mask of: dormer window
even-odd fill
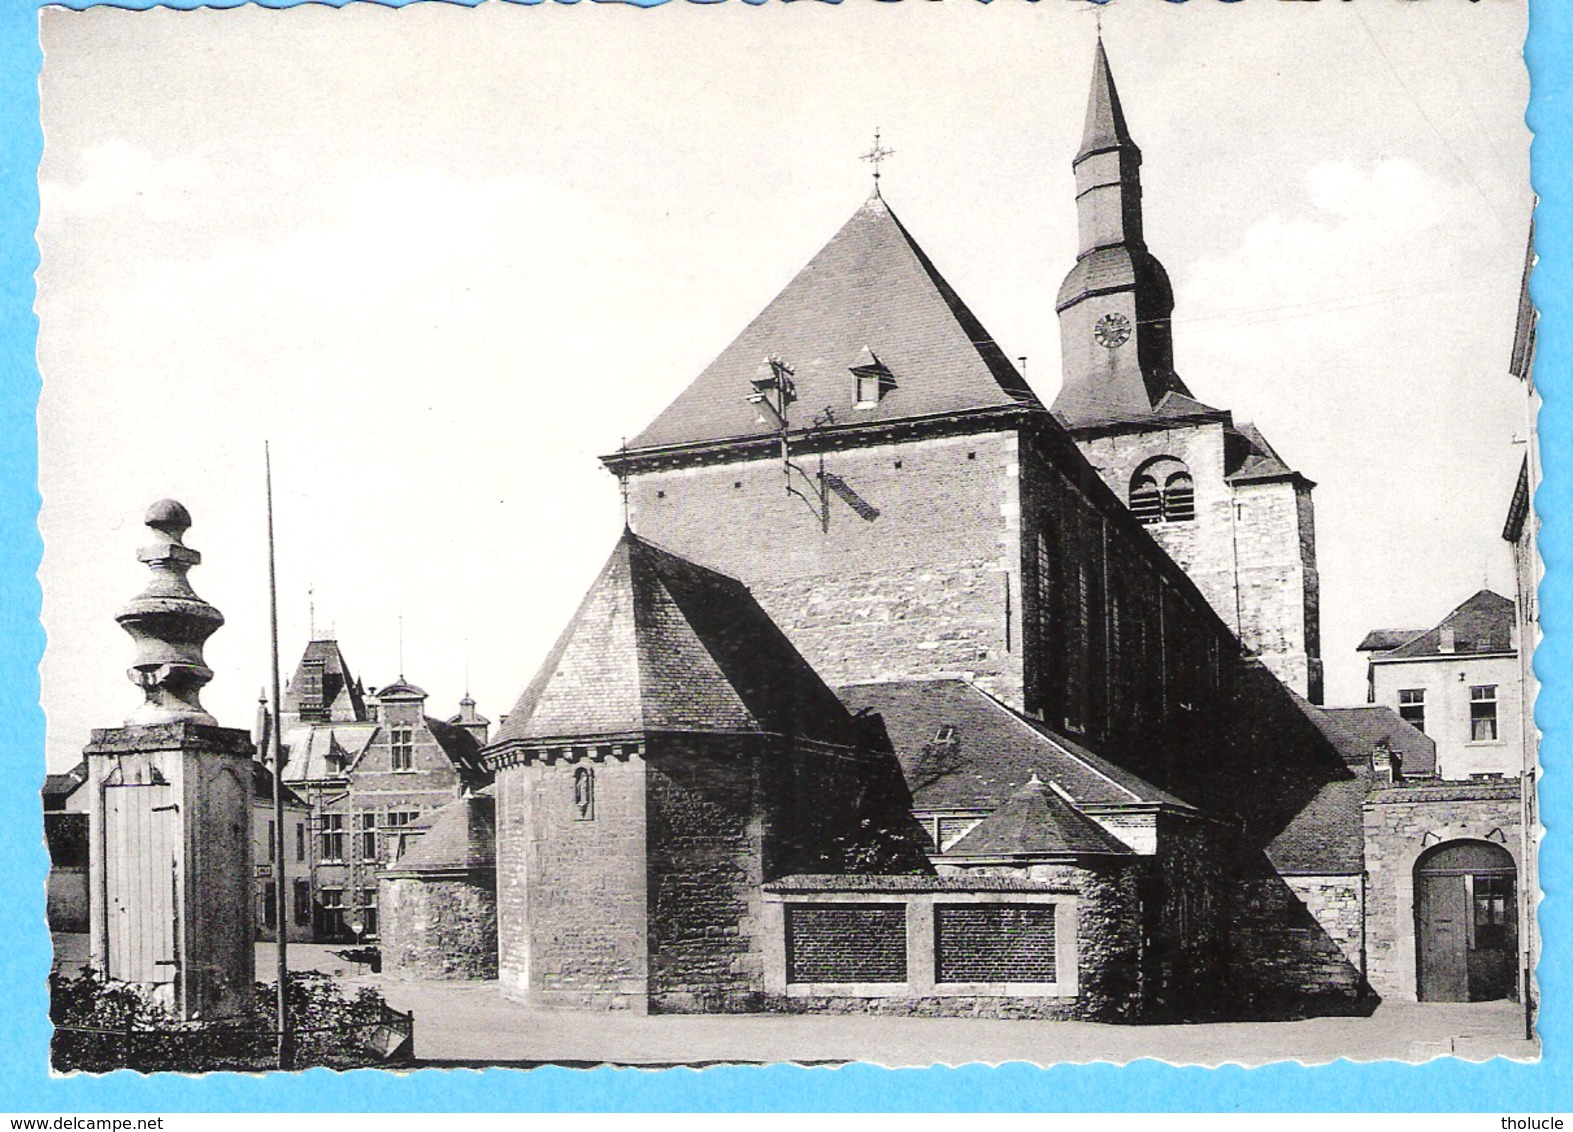
[[[885,395],[896,387],[892,372],[870,348],[864,347],[857,363],[850,368],[854,381],[854,407],[860,409],[876,407]]]
[[[1193,479],[1184,463],[1172,456],[1161,456],[1148,461],[1140,467],[1132,478],[1128,497],[1131,513],[1144,525],[1193,521],[1196,515]]]

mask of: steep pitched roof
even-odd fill
[[[1186,806],[1180,800],[1015,711],[974,686],[956,678],[848,685],[836,691],[852,711],[879,713],[902,767],[916,810],[991,809],[1002,805],[1035,774],[1054,780],[1080,805],[1122,805],[1159,804]]]
[[[853,746],[863,731],[758,604],[742,583],[679,558],[625,531],[605,567],[491,744],[631,734],[651,730],[777,733]]]
[[[1407,777],[1430,777],[1436,773],[1436,754],[1435,741],[1399,716],[1392,708],[1381,705],[1363,705],[1350,707],[1320,709],[1362,743],[1367,753],[1378,744],[1384,743],[1399,757],[1401,772]]]
[[[1116,147],[1133,145],[1125,120],[1103,44],[1100,37],[1097,43],[1083,138],[1076,159]]]
[[[1254,425],[1243,422],[1228,429],[1232,435],[1226,443],[1229,461],[1226,473],[1229,480],[1236,483],[1290,476],[1295,474]]]
[[[270,768],[259,762],[252,761],[253,794],[255,799],[272,802],[273,798],[273,790],[274,776]],[[286,782],[283,791],[283,800],[287,806],[304,808],[308,805]]]
[[[1350,762],[1348,777],[1329,780],[1321,785],[1313,797],[1269,843],[1266,852],[1275,869],[1283,874],[1347,875],[1361,873],[1364,867],[1364,835],[1362,806],[1370,790],[1370,773],[1367,767]]]
[[[884,422],[1024,404],[1039,405],[1028,385],[878,194],[863,204],[829,242],[721,354],[628,447],[634,450],[769,436],[774,429],[745,398],[764,358],[774,355],[792,366],[797,402],[793,424],[805,423],[829,405],[840,423]],[[862,364],[870,350],[889,371],[895,385],[872,407],[855,409],[853,367]]]
[[[308,668],[321,668],[321,706],[334,721],[365,721],[366,715],[361,686],[351,675],[338,642],[331,638],[320,638],[308,642],[294,675],[287,685],[283,698],[282,711],[287,714],[299,714],[301,707],[300,701]]]
[[[427,728],[456,768],[467,775],[485,776],[487,772],[480,758],[481,745],[477,737],[463,728],[431,717],[425,717],[424,721]]]
[[[1515,623],[1514,601],[1488,590],[1480,590],[1449,614],[1435,627],[1388,652],[1373,656],[1373,661],[1490,653],[1504,653],[1513,651],[1512,637]],[[1451,649],[1444,650],[1442,645],[1446,630],[1452,633]]]
[[[1034,777],[1012,794],[1008,800],[947,851],[947,856],[1054,856],[1072,854],[1130,855],[1131,850],[1057,794],[1050,786]]]
[[[470,795],[452,802],[430,815],[428,827],[406,854],[386,870],[392,875],[491,869],[495,867],[495,802],[492,796]]]

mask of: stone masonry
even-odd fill
[[[1416,949],[1414,914],[1414,868],[1421,854],[1435,845],[1458,840],[1476,840],[1497,843],[1512,855],[1516,868],[1522,870],[1519,783],[1483,781],[1423,786],[1403,786],[1373,791],[1363,809],[1368,874],[1367,941],[1370,984],[1382,997],[1413,1001],[1417,994]]]

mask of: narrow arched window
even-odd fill
[[[1160,456],[1149,460],[1140,466],[1132,477],[1128,499],[1131,512],[1144,525],[1193,521],[1196,515],[1193,479],[1184,463],[1172,456]]]
[[[575,770],[573,780],[573,801],[576,820],[586,821],[594,819],[594,773],[593,768],[582,766]]]
[[[1194,488],[1192,478],[1188,472],[1180,471],[1172,474],[1167,479],[1163,493],[1163,511],[1165,521],[1174,522],[1192,521],[1195,517]]]
[[[1130,510],[1142,524],[1154,524],[1162,521],[1162,498],[1157,482],[1150,476],[1138,474],[1132,483],[1129,500]]]

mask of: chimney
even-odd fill
[[[1371,757],[1371,763],[1374,785],[1379,786],[1394,786],[1401,778],[1399,767],[1401,762],[1384,739],[1373,746]]]
[[[1445,624],[1440,627],[1439,634],[1440,639],[1439,651],[1443,653],[1455,653],[1456,644],[1455,627],[1451,624]]]

